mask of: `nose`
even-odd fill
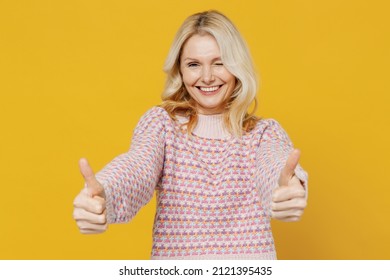
[[[212,67],[208,66],[204,66],[202,70],[202,81],[207,84],[208,84],[214,81],[215,80],[215,76],[214,78]]]

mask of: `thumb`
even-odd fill
[[[300,152],[298,149],[294,149],[290,154],[288,158],[284,167],[281,172],[278,183],[279,183],[279,186],[287,186],[290,179],[294,176],[295,172],[295,168],[297,167],[300,157]]]
[[[86,187],[88,191],[92,196],[92,197],[97,195],[102,196],[100,195],[104,193],[104,190],[100,183],[97,180],[93,171],[88,162],[86,158],[81,158],[79,162],[79,166],[81,173],[83,176],[86,183]]]

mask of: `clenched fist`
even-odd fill
[[[80,159],[79,163],[79,167],[85,181],[85,188],[78,194],[74,200],[74,207],[73,216],[81,233],[86,234],[101,233],[107,230],[108,227],[106,209],[106,203],[104,189],[100,183],[98,182],[92,169],[89,165],[87,159]]]
[[[300,219],[307,204],[306,199],[306,192],[301,182],[295,175],[295,169],[298,164],[300,156],[300,151],[295,149],[291,153],[288,158],[284,167],[281,172],[278,182],[278,186],[274,190],[272,198],[271,211],[272,218],[274,218],[283,221],[291,222],[300,220]]]

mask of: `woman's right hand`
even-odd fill
[[[86,159],[82,158],[79,162],[80,171],[84,178],[85,182],[85,188],[78,194],[74,200],[74,207],[73,216],[81,233],[86,234],[93,234],[105,232],[108,227],[106,209],[106,204],[104,188],[102,186],[97,180],[93,171]]]

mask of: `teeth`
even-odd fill
[[[200,90],[203,91],[209,92],[214,91],[216,91],[219,87],[220,86],[216,86],[214,87],[200,87]]]

